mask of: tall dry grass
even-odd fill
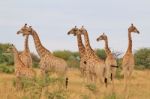
[[[87,83],[84,80],[80,74],[80,71],[76,69],[70,69],[68,73],[69,81],[68,89],[67,90],[62,86],[64,85],[63,80],[53,78],[58,82],[51,83],[53,82],[48,82],[48,86],[46,87],[42,87],[41,94],[40,98],[43,99],[45,98],[50,99],[124,99],[125,95],[123,87],[123,79],[116,79],[115,82],[115,92],[112,92],[112,89],[110,84],[107,89],[105,86],[98,83],[97,84]],[[144,71],[135,70],[132,77],[131,81],[129,85],[128,98],[131,99],[150,99],[150,70],[142,70]],[[0,73],[0,99],[37,99],[37,96],[36,98],[29,96],[32,94],[26,94],[28,93],[23,90],[16,90],[16,89],[13,84],[13,79],[14,81],[15,77],[13,74],[10,74]],[[29,89],[29,92],[32,92],[32,89]],[[39,74],[39,70],[37,70],[38,72]]]

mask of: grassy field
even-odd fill
[[[108,88],[105,88],[105,86],[98,83],[96,85],[94,84],[85,83],[84,79],[81,77],[80,72],[79,70],[75,69],[70,69],[67,75],[68,75],[69,79],[69,85],[67,91],[64,86],[60,86],[63,85],[62,81],[58,81],[55,83],[48,84],[48,85],[46,88],[45,86],[39,87],[35,87],[37,88],[36,90],[40,89],[41,87],[41,90],[35,92],[35,89],[31,88],[33,87],[31,86],[25,89],[16,90],[16,89],[13,82],[14,82],[15,76],[12,74],[0,73],[0,99],[44,99],[46,98],[51,99],[123,99],[125,95],[123,88],[123,79],[119,79],[115,80],[115,91],[113,94],[111,90],[111,85],[108,86]],[[129,99],[150,99],[150,71],[148,70],[138,71],[140,70],[135,70],[133,74],[131,82],[129,86]],[[41,93],[39,96],[38,92],[42,92]],[[47,91],[48,95],[46,97],[46,93]],[[33,92],[35,95],[34,97],[32,94]],[[39,74],[39,70],[37,69],[38,74]]]

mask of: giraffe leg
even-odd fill
[[[112,92],[115,92],[115,88],[114,81],[114,75],[113,72],[111,78],[112,76],[111,80],[112,78]]]
[[[113,74],[111,72],[111,82],[113,79]]]

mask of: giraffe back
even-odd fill
[[[49,72],[55,72],[59,74],[65,74],[67,70],[67,65],[66,61],[60,58],[54,56],[50,54],[46,54],[48,55],[45,55],[45,57],[41,58],[40,64],[40,68],[45,71],[47,72],[51,71]]]
[[[32,58],[30,52],[31,51],[23,51],[22,54],[21,52],[19,56],[22,62],[23,62],[25,66],[29,68],[30,67],[32,67]]]

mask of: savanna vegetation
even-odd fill
[[[16,82],[14,74],[13,76],[14,70],[14,66],[13,55],[10,50],[6,50],[9,48],[9,44],[0,44],[0,76],[1,74],[0,81],[0,95],[1,99],[41,99],[39,98],[46,99],[123,99],[123,80],[121,74],[120,76],[121,67],[121,63],[122,59],[120,57],[122,56],[122,52],[113,52],[116,58],[117,58],[118,66],[120,67],[117,71],[117,76],[116,74],[117,79],[115,81],[116,88],[116,92],[112,94],[110,86],[107,90],[104,86],[102,86],[95,84],[89,83],[85,83],[83,78],[80,73],[79,68],[79,59],[80,61],[79,53],[66,50],[62,51],[54,51],[53,54],[58,57],[62,58],[67,61],[68,65],[70,68],[68,72],[69,81],[69,85],[67,91],[64,86],[65,84],[65,79],[60,77],[55,78],[55,75],[44,77],[46,78],[40,78],[40,76],[36,77],[34,81],[30,81],[23,78],[22,78],[20,82],[21,87],[20,85],[21,90],[19,90],[19,91],[15,89],[16,85]],[[150,73],[148,69],[150,69],[150,48],[142,48],[140,49],[139,49],[134,52],[136,65],[135,68],[136,69],[134,73],[131,81],[130,90],[130,94],[129,94],[131,99],[149,99],[150,95],[150,90],[149,92],[150,86],[149,87],[150,79],[149,73],[150,75]],[[33,67],[37,72],[39,76],[40,74],[38,67],[39,69],[39,57],[33,53],[31,53],[33,61]],[[96,49],[96,54],[103,59],[105,59],[106,55],[103,49]]]

